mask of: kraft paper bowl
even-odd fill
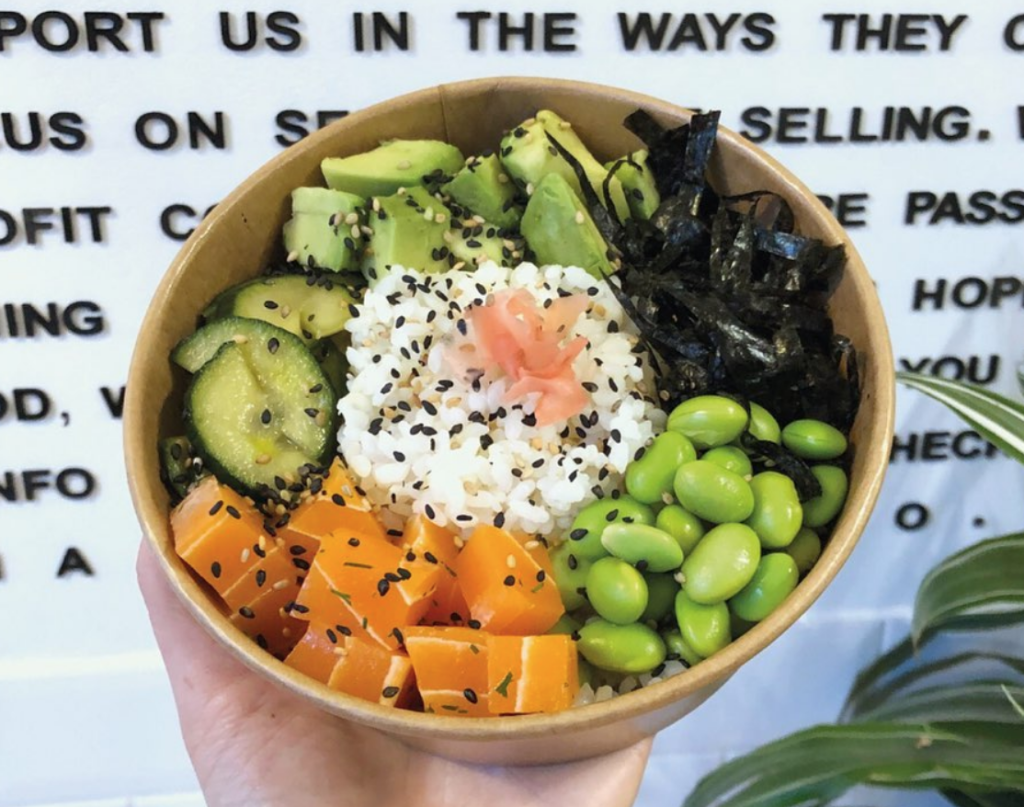
[[[235,629],[175,554],[168,524],[169,498],[159,478],[158,439],[183,432],[179,415],[186,376],[171,366],[169,355],[176,342],[193,331],[198,313],[220,290],[256,276],[280,248],[280,229],[289,214],[289,192],[301,185],[321,185],[320,160],[368,150],[387,138],[428,138],[452,141],[468,155],[495,146],[503,133],[542,108],[551,108],[570,121],[602,162],[641,146],[619,123],[638,106],[663,123],[677,125],[689,120],[690,112],[663,101],[620,89],[568,81],[507,78],[442,85],[370,107],[337,122],[296,144],[262,167],[218,205],[184,245],[156,291],[140,331],[129,374],[124,419],[127,472],[138,519],[171,584],[194,618],[245,666],[326,711],[401,738],[409,744],[455,758],[483,763],[538,764],[590,757],[625,747],[675,722],[706,700],[740,667],[777,638],[822,594],[849,556],[869,518],[885,473],[893,428],[894,376],[887,329],[872,281],[846,234],[814,194],[776,161],[734,133],[722,129],[712,164],[717,186],[725,194],[767,188],[786,196],[795,211],[800,232],[847,246],[849,259],[845,277],[830,306],[838,331],[852,338],[862,362],[863,401],[851,437],[855,452],[848,503],[818,564],[776,612],[716,656],[667,681],[605,702],[550,715],[481,719],[460,719],[384,708],[332,691],[281,664]]]

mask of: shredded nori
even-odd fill
[[[610,285],[652,351],[662,405],[668,410],[692,396],[728,392],[756,401],[784,423],[801,418],[820,419],[848,432],[856,414],[860,396],[856,353],[849,339],[835,333],[826,306],[844,274],[844,246],[830,246],[795,232],[795,219],[789,204],[778,195],[761,189],[724,198],[715,191],[708,176],[708,163],[715,147],[719,112],[695,115],[687,125],[666,130],[640,109],[625,119],[625,126],[644,140],[649,152],[648,162],[663,199],[650,221],[619,222],[600,201],[578,162],[552,138],[553,145],[577,172],[588,209],[621,267]],[[779,448],[757,448],[796,481],[803,498],[818,485],[804,465]]]

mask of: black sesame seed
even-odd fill
[[[235,507],[231,505],[227,505],[225,509],[229,516],[236,519],[241,519],[241,516],[239,512]]]
[[[546,573],[543,569],[538,571],[536,575],[536,580],[543,583],[546,578]]]
[[[406,319],[404,316],[399,316],[396,320],[395,325],[396,328],[400,328],[405,325]]]
[[[582,387],[587,391],[591,393],[595,393],[598,389],[598,384],[591,382],[583,382]]]
[[[221,563],[214,561],[211,566],[211,572],[214,578],[220,578],[222,572]]]
[[[209,510],[209,515],[212,516],[216,515],[220,510],[223,507],[224,503],[222,500],[218,500]]]
[[[467,701],[473,704],[478,704],[478,697],[474,690],[470,688],[466,688],[463,692],[463,694]]]
[[[255,577],[257,587],[261,587],[265,584],[267,576],[265,570],[260,569],[257,573]]]
[[[506,586],[510,587],[515,585],[515,578],[513,575],[509,575],[504,578],[503,583]]]
[[[643,572],[648,569],[649,565],[648,561],[642,559],[636,562],[635,567],[639,572]]]
[[[611,522],[615,521],[619,514],[619,509],[613,509],[606,514],[606,521]]]
[[[393,686],[386,686],[382,691],[382,696],[387,699],[390,699],[396,697],[400,691],[399,687]]]
[[[290,553],[294,556],[300,556],[306,553],[306,548],[300,545],[295,545],[289,548]],[[285,515],[290,515],[289,513]]]
[[[438,413],[436,406],[430,402],[425,400],[421,402],[421,404],[427,413],[432,416],[436,416]]]
[[[248,606],[244,606],[239,609],[239,613],[242,617],[247,619],[251,619],[255,618],[254,612]]]
[[[291,610],[301,614],[308,613],[310,609],[306,606],[297,603],[293,603]]]
[[[386,595],[390,589],[390,585],[389,581],[385,579],[381,579],[377,584],[377,590],[381,597]]]
[[[353,546],[351,547],[356,547],[360,546],[360,542],[358,538],[354,537],[350,537],[348,540],[348,545]]]
[[[402,568],[398,568],[397,575],[400,580],[407,580],[412,578],[412,573],[408,569]]]
[[[311,408],[305,408],[304,411],[309,417],[314,418],[319,414],[319,409],[310,407]]]
[[[575,555],[570,553],[567,558],[567,564],[570,570],[576,570],[578,567],[578,561]]]
[[[340,625],[336,625],[335,627],[338,632],[345,636],[352,636],[352,630],[346,626]]]
[[[391,572],[387,572],[384,576],[385,580],[391,583],[397,583],[401,582],[402,578],[398,574]]]
[[[429,563],[433,564],[437,564],[438,560],[431,552],[427,551],[424,555],[424,559]]]
[[[608,321],[607,330],[610,333],[618,333],[620,329],[618,323],[614,320]]]
[[[292,562],[295,567],[303,571],[308,571],[310,568],[310,563],[304,559],[300,558],[293,558]]]
[[[428,518],[432,520],[436,517],[435,509],[428,503],[424,506],[424,511]]]
[[[338,506],[345,506],[346,504],[345,500],[340,494],[336,493],[332,495],[331,499],[334,504]]]
[[[392,634],[396,639],[400,645],[404,645],[404,636],[400,629],[396,627],[392,630]]]
[[[278,308],[278,303],[272,300],[266,300],[264,303],[264,307],[269,310],[274,310]]]
[[[397,462],[404,462],[406,459],[406,455],[399,451],[394,451],[393,454],[394,457]]]
[[[502,528],[505,523],[506,517],[504,512],[500,512],[495,515],[493,522],[494,526],[498,528]]]
[[[280,341],[275,337],[271,337],[267,343],[267,347],[268,351],[272,354],[276,354],[276,353],[280,346]]]
[[[543,458],[539,458],[532,463],[531,468],[538,469],[543,466],[545,462]]]
[[[332,644],[337,644],[338,640],[337,634],[331,628],[327,628],[325,632],[327,637]]]

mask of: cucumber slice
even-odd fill
[[[347,390],[347,377],[349,365],[342,348],[338,346],[334,340],[326,339],[310,347],[311,352],[328,378],[334,390],[337,397],[343,396]]]
[[[171,353],[171,360],[190,373],[195,373],[213,357],[222,345],[228,342],[243,344],[252,339],[265,341],[281,329],[260,320],[232,316],[212,322],[202,327],[179,343]]]
[[[158,447],[161,464],[161,476],[165,484],[176,500],[183,499],[197,482],[209,474],[201,465],[195,465],[196,455],[190,442],[184,435],[161,440]]]
[[[327,376],[298,337],[275,328],[276,333],[267,339],[250,340],[242,344],[231,341],[221,345],[212,359],[201,367],[185,396],[185,419],[188,437],[213,474],[245,493],[261,499],[284,484],[292,484],[305,477],[299,469],[308,464],[318,467],[326,464],[333,450],[336,427],[335,395]]]
[[[329,281],[323,285],[310,284],[311,275],[282,275],[256,279],[231,288],[220,294],[203,313],[204,321],[208,323],[230,316],[258,319],[284,329],[299,337],[308,344],[340,332],[351,316],[349,306],[355,301],[346,289]]]

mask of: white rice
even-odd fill
[[[487,262],[472,272],[456,271],[432,275],[395,268],[368,291],[347,327],[353,342],[346,355],[351,366],[347,394],[338,402],[343,424],[339,432],[339,449],[389,528],[399,528],[409,516],[420,513],[467,536],[476,525],[498,523],[506,528],[559,540],[580,508],[599,495],[621,487],[622,475],[636,452],[664,427],[665,415],[652,398],[655,393],[652,370],[631,324],[606,284],[579,268],[522,264],[511,270]],[[590,344],[572,364],[577,378],[589,392],[586,410],[562,423],[541,427],[526,425],[539,397],[535,394],[510,403],[503,400],[509,382],[498,370],[488,369],[476,387],[452,373],[442,357],[445,339],[456,339],[465,308],[483,303],[489,293],[507,288],[527,288],[540,304],[562,292],[590,294],[592,305],[565,337],[585,336]]]

